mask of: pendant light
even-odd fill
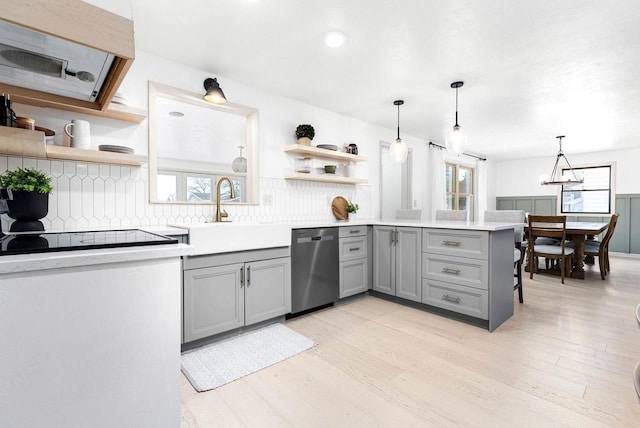
[[[553,169],[551,175],[549,179],[544,179],[541,181],[541,185],[570,185],[583,183],[584,178],[578,178],[565,155],[562,150],[562,138],[565,138],[565,136],[559,136],[555,137],[559,140],[559,149]],[[562,157],[569,168],[569,173],[563,174],[559,177],[557,177],[558,171],[558,163]]]
[[[218,104],[223,104],[227,102],[227,100],[216,78],[208,78],[204,80],[204,87],[207,92],[206,93],[203,98],[207,101],[211,103]]]
[[[397,100],[393,102],[397,107],[398,111],[397,128],[397,138],[394,143],[391,144],[390,149],[390,154],[393,160],[397,163],[403,163],[406,161],[408,154],[408,147],[406,143],[400,139],[399,113],[400,106],[404,104],[404,100]]]
[[[467,142],[467,138],[466,134],[461,129],[458,123],[458,88],[462,87],[464,83],[461,81],[458,81],[451,83],[451,88],[454,88],[456,91],[456,103],[455,120],[455,124],[451,132],[446,140],[446,147],[449,152],[459,155],[463,153],[466,149]]]
[[[233,172],[238,173],[246,173],[247,171],[247,160],[246,158],[242,156],[242,151],[244,147],[245,146],[237,146],[240,150],[240,156],[235,158],[232,162],[232,168]]]

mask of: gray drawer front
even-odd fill
[[[345,261],[364,258],[368,257],[367,256],[367,236],[353,236],[355,237],[340,238],[339,243],[339,261]]]
[[[445,229],[429,229],[427,228],[423,230],[423,251],[426,252],[456,256],[484,259],[488,259],[488,232],[480,231],[472,231]]]
[[[345,237],[358,236],[362,236],[367,234],[367,228],[366,224],[361,226],[345,226],[339,227],[339,237],[341,238]]]
[[[447,283],[429,279],[422,279],[422,303],[438,307],[485,320],[488,320],[488,291]]]
[[[480,289],[488,290],[488,262],[483,260],[464,258],[427,253],[422,253],[422,276],[426,278],[438,280]]]

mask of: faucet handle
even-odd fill
[[[230,215],[222,208],[221,209],[220,217],[225,218],[226,218]]]

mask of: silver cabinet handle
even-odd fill
[[[356,230],[358,229],[354,230],[350,230],[349,233],[351,234],[355,234],[360,233],[360,230]]]
[[[241,267],[240,270],[240,283],[241,289],[244,285],[244,280],[245,282],[244,273],[244,267]]]
[[[454,269],[446,267],[443,267],[442,269],[442,273],[457,275],[460,275],[461,271],[458,269]]]
[[[247,286],[250,286],[251,284],[251,267],[249,266],[246,267],[247,282]]]
[[[395,243],[394,234],[394,230],[391,230],[390,235],[390,245],[393,245]]]
[[[442,240],[442,245],[449,246],[456,246],[456,247],[461,245],[461,243],[457,241],[448,241],[444,240],[443,242]]]
[[[356,251],[360,251],[360,247],[353,247],[348,250],[351,252]]]
[[[399,233],[396,229],[395,231],[395,243],[397,244],[399,241]]]
[[[455,303],[460,303],[461,299],[458,297],[454,297],[450,296],[447,294],[446,294],[442,296],[442,299],[448,301]]]

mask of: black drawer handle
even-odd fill
[[[458,269],[452,269],[447,267],[443,267],[442,269],[442,273],[457,275],[460,275],[461,271]]]
[[[461,245],[461,243],[457,241],[448,241],[444,240],[446,241],[442,241],[442,245],[449,246],[455,246],[457,247]]]
[[[361,248],[359,247],[352,247],[354,248],[350,248],[349,251],[351,252],[356,251],[360,251]]]
[[[444,294],[442,298],[444,300],[455,303],[460,303],[461,299],[458,297],[454,297],[447,295],[449,294]]]

